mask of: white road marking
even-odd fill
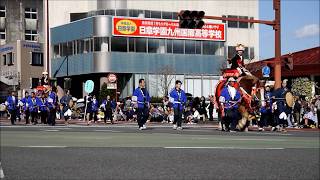
[[[68,146],[20,146],[18,147],[29,148],[65,148]]]
[[[288,140],[280,139],[224,139],[227,140],[231,140],[238,141],[236,140],[243,141],[286,141]]]
[[[4,174],[1,164],[1,161],[0,164],[0,179],[3,179],[5,177]]]
[[[121,131],[107,130],[95,130],[93,131],[100,132],[121,132]]]
[[[56,132],[61,130],[53,129],[47,129],[49,130],[44,130],[42,131],[51,132]]]
[[[247,150],[282,150],[286,148],[258,148],[242,147],[164,147],[162,148],[169,149],[232,149]]]

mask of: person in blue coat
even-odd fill
[[[150,101],[151,99],[149,93],[145,87],[145,81],[144,79],[140,79],[139,82],[139,87],[135,89],[133,93],[132,100],[135,105],[135,106],[137,109],[137,118],[139,129],[140,130],[146,129],[146,125],[145,124],[148,118],[149,112]]]
[[[55,119],[56,119],[57,104],[58,98],[56,93],[57,89],[54,85],[50,90],[48,94],[48,99],[47,97],[48,105],[49,112],[48,119],[48,124],[54,126],[56,123]]]
[[[21,99],[21,101],[23,104],[23,105],[22,109],[25,115],[26,124],[28,124],[31,122],[29,121],[30,113],[28,103],[28,101],[30,98],[28,91],[26,91],[25,94],[24,98]]]
[[[231,76],[228,80],[227,84],[222,90],[219,99],[222,109],[223,114],[222,112],[223,119],[222,117],[223,122],[225,125],[226,131],[234,132],[236,129],[236,127],[240,118],[240,114],[238,110],[239,106],[237,105],[239,104],[241,100],[241,96],[239,90],[238,90],[234,87],[236,80],[232,77]]]
[[[45,94],[43,93],[41,96],[39,103],[40,117],[42,125],[43,124],[47,124],[48,110],[49,110],[48,107],[48,102]]]
[[[104,121],[105,125],[107,120],[111,120],[111,124],[113,124],[112,109],[112,99],[111,101],[110,96],[107,96],[107,99],[103,100],[102,105],[101,103],[102,110],[104,113]]]
[[[175,83],[175,88],[171,90],[171,91],[169,94],[170,97],[169,98],[170,101],[173,105],[174,112],[174,116],[173,129],[176,130],[182,130],[182,116],[185,105],[187,100],[185,92],[181,88],[182,82],[179,80],[178,79]]]
[[[285,97],[286,93],[290,90],[287,87],[287,79],[284,79],[282,82],[282,87],[275,90],[273,96],[274,99],[276,103],[276,110],[274,111],[275,127],[272,128],[272,130],[276,130],[280,131],[284,130],[285,131],[283,128],[286,123],[288,115],[288,107],[286,106]]]
[[[94,123],[96,123],[98,119],[97,117],[99,106],[98,100],[97,100],[95,95],[93,95],[89,109],[90,107],[91,109],[89,119],[91,122],[92,118],[94,119]]]
[[[15,95],[15,93],[16,92],[12,91],[11,95],[7,97],[6,104],[8,110],[10,114],[11,124],[14,125],[15,125],[15,121],[17,116],[18,106],[18,99]]]
[[[35,126],[38,123],[37,120],[39,109],[40,99],[37,97],[36,96],[34,92],[31,93],[31,98],[28,99],[28,106],[30,111],[31,117],[31,121]]]

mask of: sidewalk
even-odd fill
[[[113,127],[115,126],[120,127],[118,126],[125,127],[134,127],[138,126],[136,122],[124,121],[117,121],[112,124],[108,120],[106,124],[105,124],[103,120],[100,120],[96,123],[91,122],[89,126],[90,127],[92,126],[97,127]],[[183,124],[184,127],[195,128],[203,128],[218,129],[218,123],[215,119],[214,121],[209,121],[201,122],[197,124]],[[82,119],[73,119],[68,122],[70,123],[66,125],[64,120],[62,119],[60,120],[56,120],[56,126],[77,126],[88,127],[87,123]],[[168,123],[154,122],[147,122],[148,127],[172,127],[172,124]],[[320,129],[314,128],[286,128],[287,131],[299,131],[301,132],[316,131],[320,132]],[[48,126],[49,128],[49,125],[43,124],[31,125],[33,124],[25,124],[25,120],[21,120],[20,123],[17,119],[15,127],[16,126]],[[0,126],[11,126],[11,124],[10,119],[1,116],[0,121]],[[248,130],[251,131],[258,131],[258,127],[250,126],[249,126]],[[269,131],[272,129],[270,128],[265,128],[265,131]],[[40,120],[37,121],[40,122]]]

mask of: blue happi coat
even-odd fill
[[[176,109],[183,110],[187,100],[185,92],[184,92],[181,88],[179,92],[175,87],[174,90],[173,88],[169,94],[170,98],[170,102],[173,103],[173,108]]]

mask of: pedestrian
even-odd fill
[[[208,106],[209,112],[209,121],[213,121],[213,112],[215,105],[214,100],[214,96],[212,95],[209,96],[209,102],[210,100],[209,104],[209,108]]]
[[[261,104],[260,111],[261,115],[260,120],[258,124],[259,124],[259,131],[264,131],[264,128],[268,126],[268,124],[270,124],[272,116],[272,102],[271,100],[272,94],[270,90],[271,90],[269,85],[266,85],[264,88],[263,99],[261,97]]]
[[[104,113],[104,122],[106,125],[106,121],[109,120],[111,121],[111,124],[113,124],[112,107],[112,102],[109,95],[108,95],[106,100],[103,100],[102,105],[101,103],[101,107]]]
[[[39,102],[40,117],[42,125],[43,124],[47,124],[48,110],[48,102],[46,96],[46,94],[44,93],[42,93],[41,98]]]
[[[31,122],[29,121],[30,113],[28,103],[28,101],[30,98],[28,91],[26,91],[25,94],[24,98],[21,99],[21,101],[23,104],[22,110],[23,110],[25,117],[26,124],[28,124]]]
[[[56,122],[55,120],[56,120],[57,104],[57,94],[56,94],[57,89],[54,85],[49,91],[48,100],[47,98],[49,111],[48,120],[48,124],[54,126],[55,126]]]
[[[220,96],[219,99],[220,105],[221,103],[222,112],[221,117],[222,115],[222,124],[225,124],[225,130],[227,131],[234,132],[236,131],[236,127],[240,118],[240,115],[238,109],[239,108],[238,103],[240,102],[241,98],[240,92],[234,87],[235,85],[236,80],[232,77],[231,76],[228,80],[227,85],[223,88]]]
[[[146,125],[145,125],[148,118],[149,113],[150,101],[151,99],[147,90],[145,86],[145,80],[143,79],[139,79],[139,87],[135,89],[133,93],[132,100],[135,105],[135,106],[137,109],[137,118],[139,129],[140,130],[146,129],[147,128]]]
[[[171,90],[169,97],[171,103],[173,103],[174,115],[173,129],[176,130],[182,130],[182,118],[183,110],[184,110],[187,99],[184,90],[181,89],[182,82],[180,80],[176,80],[175,84],[175,88]]]
[[[198,110],[200,115],[203,119],[201,120],[205,121],[207,118],[207,109],[206,111],[207,105],[205,101],[205,97],[203,95],[200,99],[200,108]]]
[[[40,101],[38,97],[36,97],[35,92],[32,92],[31,94],[31,98],[28,99],[28,106],[30,111],[31,119],[31,124],[32,122],[34,126],[35,125],[39,122],[37,122],[39,107],[39,101]]]
[[[320,96],[318,95],[315,96],[316,100],[315,103],[316,111],[317,121],[319,124],[320,114]]]
[[[16,118],[18,109],[18,99],[15,95],[15,93],[16,92],[12,91],[10,96],[7,97],[6,104],[8,110],[10,114],[11,124],[14,125],[15,125]]]
[[[91,103],[91,109],[89,117],[90,123],[92,120],[93,119],[94,119],[94,123],[97,123],[98,118],[97,117],[99,105],[98,100],[97,100],[95,95],[93,95]]]
[[[301,125],[301,119],[300,121],[301,117],[301,112],[302,106],[301,102],[300,97],[297,96],[294,104],[293,111],[294,119],[297,126]]]
[[[72,103],[72,97],[70,93],[70,90],[67,90],[65,95],[60,99],[60,103],[62,104],[63,108],[62,110],[65,121],[65,124],[68,124],[69,122],[69,118],[70,120],[72,112],[71,110],[71,106],[70,106]]]

